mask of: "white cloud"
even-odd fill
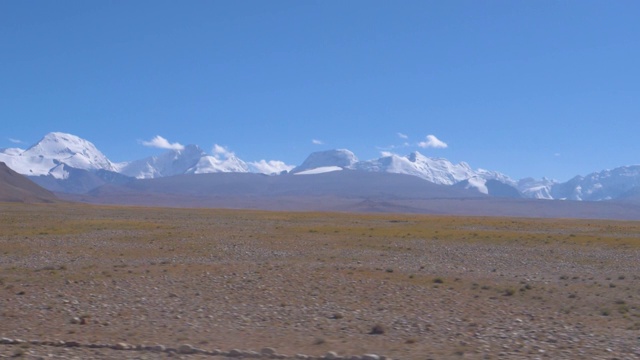
[[[383,157],[388,157],[394,155],[396,155],[392,152],[388,151],[380,151],[380,155]]]
[[[8,138],[9,141],[16,144],[21,144],[24,142],[20,140],[19,139],[9,138]]]
[[[236,156],[235,155],[232,151],[228,150],[226,147],[216,144],[215,143],[212,150],[214,157],[215,157],[219,159],[221,158],[226,159],[232,157]]]
[[[149,141],[142,141],[143,146],[152,147],[163,149],[178,150],[183,150],[184,146],[179,143],[171,143],[166,139],[158,135],[151,140]]]
[[[278,174],[284,171],[288,171],[292,170],[295,166],[285,164],[284,162],[276,160],[272,160],[268,161],[264,160],[261,160],[256,162],[248,162],[248,164],[252,169],[253,172],[261,173],[269,175],[274,174]]]
[[[400,132],[398,132],[397,135],[399,138],[404,139],[408,139],[408,135],[404,134]]]
[[[448,146],[446,143],[440,140],[435,136],[430,134],[426,136],[426,141],[425,141],[418,143],[418,146],[424,148],[447,148]]]
[[[320,145],[324,144],[324,142],[320,140],[314,139],[311,140],[312,144],[316,145]]]

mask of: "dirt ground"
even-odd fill
[[[223,210],[114,207],[63,204],[37,205],[0,204],[0,338],[0,356],[39,359],[122,359],[259,357],[259,352],[267,346],[288,357],[364,359],[363,353],[396,359],[636,359],[640,357],[640,222],[425,216],[389,214],[297,213]]]

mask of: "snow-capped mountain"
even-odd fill
[[[487,180],[497,180],[513,187],[517,183],[504,174],[480,169],[475,171],[466,163],[454,164],[445,159],[427,157],[415,151],[407,156],[402,156],[395,154],[387,154],[377,159],[362,161],[358,161],[357,157],[349,150],[340,149],[311,153],[301,166],[294,168],[291,173],[304,174],[315,174],[346,169],[359,171],[393,173],[416,176],[433,183],[441,185],[452,185],[466,180],[465,188],[472,188],[483,194],[489,194],[488,189],[485,184]]]
[[[640,165],[619,167],[611,170],[606,170],[592,173],[586,176],[577,176],[565,183],[557,184],[551,188],[551,194],[554,199],[582,200],[589,201],[596,201],[617,199],[630,192],[634,192],[636,188],[640,188]]]
[[[367,171],[395,173],[413,175],[424,179],[433,183],[444,185],[452,185],[458,182],[472,178],[478,174],[472,170],[470,166],[463,162],[458,164],[454,164],[445,159],[437,158],[430,158],[423,155],[418,152],[414,152],[406,156],[401,156],[394,154],[387,155],[374,160],[362,161],[355,164],[353,168],[357,170]]]
[[[201,157],[197,164],[193,167],[184,172],[187,174],[202,174],[207,173],[228,172],[243,173],[250,172],[249,166],[242,160],[233,155],[224,157],[222,156],[213,156],[207,155],[202,157]]]
[[[291,173],[296,174],[315,174],[334,171],[344,169],[352,169],[354,165],[358,162],[358,159],[353,152],[345,149],[337,149],[333,150],[322,151],[311,153],[301,165],[291,170]]]
[[[532,178],[525,178],[520,180],[519,180],[516,186],[523,196],[527,198],[542,199],[550,200],[554,199],[552,195],[552,188],[558,184],[557,181],[546,178],[542,178],[541,180],[537,180]]]
[[[4,162],[12,169],[21,174],[31,176],[44,176],[49,175],[61,179],[69,174],[64,169],[64,165],[77,169],[90,170],[96,170],[101,169],[111,171],[116,171],[114,164],[90,142],[74,135],[57,132],[53,132],[48,134],[35,144],[24,151],[15,148],[5,149],[0,152],[0,161]]]
[[[386,154],[377,159],[360,161],[353,152],[343,149],[314,152],[300,165],[294,168],[280,161],[245,162],[226,149],[216,145],[210,155],[196,145],[189,145],[141,160],[114,164],[90,142],[77,136],[59,132],[51,132],[28,149],[14,148],[0,149],[0,161],[16,172],[29,176],[41,185],[53,191],[82,193],[104,184],[125,183],[133,178],[146,179],[189,174],[222,173],[258,173],[278,175],[290,172],[295,175],[314,175],[342,170],[351,170],[357,178],[357,171],[412,175],[439,185],[454,185],[459,188],[493,196],[595,201],[640,199],[640,165],[626,166],[575,177],[563,183],[545,178],[539,180],[527,178],[516,181],[501,173],[482,169],[474,169],[465,162],[455,164],[444,158],[431,158],[415,152],[408,155]]]
[[[209,155],[197,145],[187,145],[183,149],[177,150],[169,150],[162,154],[127,163],[118,164],[118,170],[122,174],[140,179],[163,177],[184,174],[196,174],[222,172],[249,172],[249,168],[246,163],[232,154],[224,156],[213,156]]]

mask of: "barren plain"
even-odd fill
[[[637,359],[640,355],[640,223],[619,221],[462,217],[389,214],[364,214],[89,206],[69,204],[0,204],[0,356],[45,359],[267,358],[352,359]]]

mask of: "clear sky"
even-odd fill
[[[352,1],[323,0],[319,1],[199,1],[125,0],[94,1],[0,0],[0,147],[27,147],[52,130],[72,133],[92,142],[113,161],[135,160],[163,150],[142,145],[159,134],[172,143],[197,144],[210,153],[215,144],[222,145],[246,161],[281,160],[293,165],[300,164],[310,152],[345,147],[364,160],[378,157],[382,150],[404,155],[417,150],[426,155],[468,162],[472,167],[500,171],[514,178],[545,176],[561,180],[599,170],[640,163],[640,1],[569,0],[503,1]],[[446,143],[448,147],[421,147],[438,141]]]

